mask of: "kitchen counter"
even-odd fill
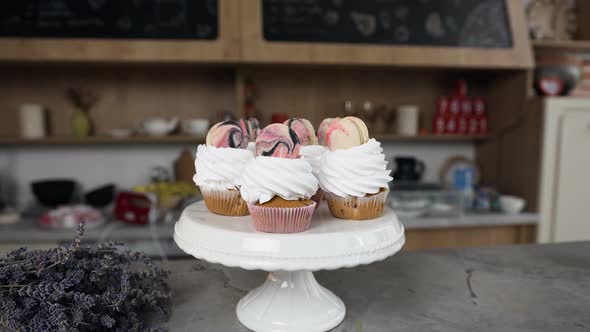
[[[466,227],[510,225],[523,225],[536,224],[538,220],[538,214],[532,213],[523,213],[515,215],[495,214],[466,214],[460,217],[434,218],[420,218],[404,219],[400,218],[406,230],[433,228]],[[84,241],[100,242],[108,240],[114,241],[149,240],[157,239],[171,240],[173,232],[174,224],[156,224],[151,227],[140,225],[133,225],[113,221],[104,225],[87,229],[84,237]],[[33,242],[64,242],[71,241],[75,235],[75,230],[61,230],[41,229],[33,219],[24,219],[15,224],[9,225],[0,225],[0,243],[20,243],[25,244]]]
[[[587,331],[590,327],[590,316],[587,311],[590,298],[590,242],[563,244],[512,246],[478,249],[451,249],[435,251],[402,252],[384,261],[365,266],[315,273],[318,281],[339,296],[347,306],[347,315],[343,323],[332,331],[343,332],[438,331]],[[175,302],[168,328],[172,331],[249,331],[238,322],[235,313],[235,305],[249,290],[260,285],[266,276],[264,271],[248,271],[200,261],[184,259],[165,263],[172,272],[169,282],[175,294]]]
[[[85,232],[83,240],[93,242],[116,241],[164,239],[172,239],[174,223],[166,224],[142,225],[134,225],[116,221],[112,221],[105,224],[94,227],[88,227]],[[67,242],[72,240],[75,235],[75,230],[46,229],[39,227],[35,220],[29,219],[24,219],[14,224],[6,225],[0,225],[0,243],[5,243],[10,242],[15,243],[42,242]]]
[[[152,257],[169,257],[186,256],[176,245],[172,238],[174,224],[134,225],[114,221],[97,227],[86,229],[83,239],[84,243],[101,243],[107,241],[123,242],[128,250],[141,251]],[[24,219],[15,224],[9,225],[0,225],[0,255],[22,246],[32,249],[46,249],[54,247],[58,244],[72,241],[75,236],[75,230],[44,229],[39,227],[33,219]]]
[[[539,214],[535,213],[505,214],[499,213],[468,213],[458,217],[426,217],[410,218],[406,219],[400,218],[403,222],[404,226],[407,230],[434,228],[465,227],[490,226],[530,225],[536,225],[539,220]]]

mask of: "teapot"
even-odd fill
[[[140,124],[139,129],[140,132],[152,136],[164,136],[169,134],[173,132],[177,127],[180,120],[176,117],[169,120],[163,118],[159,118],[155,118],[147,119]]]

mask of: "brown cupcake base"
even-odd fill
[[[249,214],[247,203],[241,197],[239,190],[227,190],[205,189],[206,190],[201,189],[206,206],[210,212],[226,216],[245,216]]]
[[[322,189],[318,189],[317,191],[310,199],[317,203],[315,209],[317,210],[319,207],[324,196],[324,193]]]
[[[374,219],[382,216],[384,212],[385,204],[389,191],[389,188],[382,188],[379,193],[367,195],[363,197],[350,196],[342,197],[326,192],[325,194],[330,212],[334,217],[351,220],[365,220]]]

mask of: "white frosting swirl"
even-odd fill
[[[308,161],[312,167],[312,172],[315,177],[319,179],[320,168],[321,164],[321,158],[326,150],[325,146],[317,145],[310,145],[306,146],[300,146],[300,154],[302,159]]]
[[[327,151],[323,156],[321,162],[321,168],[319,180],[320,186],[323,190],[342,197],[351,196],[363,197],[367,194],[374,194],[379,192],[380,188],[388,188],[388,182],[392,180],[387,169],[387,162],[380,143],[374,139],[370,139],[367,143],[351,148],[332,151]]]
[[[278,196],[286,200],[308,199],[315,194],[318,188],[318,182],[312,173],[312,167],[307,161],[300,159],[293,159],[259,156],[253,160],[249,161],[243,172],[240,190],[242,198],[249,203],[253,204],[258,202],[262,204],[271,200],[274,196]]]
[[[255,156],[256,153],[256,143],[254,142],[249,142],[247,146],[247,150],[251,151]]]
[[[195,167],[196,173],[193,178],[194,182],[198,185],[213,189],[239,189],[240,183],[239,181],[243,170],[248,161],[254,159],[252,152],[244,149],[230,148],[219,148],[211,146],[202,145],[198,146],[195,162]]]

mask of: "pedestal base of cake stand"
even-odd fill
[[[263,233],[254,229],[251,217],[226,217],[209,213],[202,201],[189,206],[185,209],[175,226],[174,239],[181,249],[197,258],[231,267],[237,267],[250,270],[262,270],[270,272],[264,284],[248,293],[238,304],[236,310],[239,321],[248,328],[258,332],[327,331],[335,327],[344,319],[346,310],[342,301],[329,290],[321,286],[314,277],[312,271],[323,270],[332,270],[366,264],[385,259],[399,251],[405,242],[404,229],[391,209],[386,208],[382,217],[361,222],[333,218],[325,204],[314,212],[310,229],[302,233],[290,234],[275,234]]]
[[[276,271],[270,273],[263,285],[253,290],[240,300],[236,310],[239,321],[249,329],[262,332],[278,331],[291,332],[300,331],[317,332],[328,331],[341,323],[345,316],[346,309],[343,302],[329,290],[319,284],[311,271]]]

